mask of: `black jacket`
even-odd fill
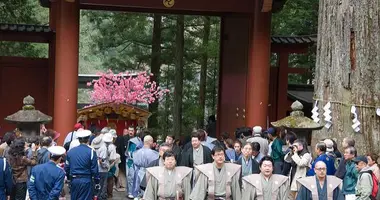
[[[119,164],[119,168],[123,170],[124,172],[125,168],[125,164],[126,160],[125,155],[125,151],[128,144],[129,139],[129,135],[125,135],[127,136],[118,136],[115,141],[116,151],[120,156],[120,159],[121,163]]]
[[[181,159],[180,166],[184,166],[188,167],[193,168],[193,160],[194,162],[193,155],[193,148],[191,148],[186,151],[182,153]],[[211,156],[211,150],[207,147],[202,145],[203,149],[203,164],[212,163],[213,161],[212,157]]]
[[[255,159],[252,159],[252,174],[258,174],[260,173],[259,164]],[[240,158],[236,163],[237,164],[242,165],[242,159],[244,158]],[[241,173],[242,175],[242,171],[241,169]]]

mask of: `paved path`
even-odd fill
[[[109,198],[109,199],[116,200],[128,200],[128,198],[126,198],[126,192],[124,191],[115,191],[114,189],[113,194],[113,198]],[[70,200],[70,195],[66,195],[66,200]]]

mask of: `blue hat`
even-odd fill
[[[276,130],[275,129],[271,127],[272,128],[268,128],[265,132],[267,134],[272,134],[270,135],[275,134]]]

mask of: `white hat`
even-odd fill
[[[324,142],[326,146],[326,151],[329,152],[333,152],[334,150],[333,145],[333,141],[330,139],[326,139],[322,142]]]
[[[116,130],[114,129],[110,129],[108,133],[112,135],[114,139],[115,138],[117,137],[117,135]]]
[[[64,147],[60,146],[52,146],[48,148],[48,150],[51,154],[53,156],[60,156],[64,154],[65,154],[66,151]]]
[[[100,133],[104,134],[109,132],[111,130],[107,127],[105,127],[101,129]]]
[[[93,133],[91,131],[87,130],[81,130],[83,131],[78,131],[76,134],[77,137],[80,138],[84,138],[89,136]]]
[[[104,134],[103,138],[102,138],[104,142],[112,142],[113,140],[113,136],[109,133],[105,133],[107,134]]]
[[[253,133],[261,133],[262,131],[262,127],[260,126],[256,126],[254,127],[253,128]]]
[[[101,133],[99,136],[95,137],[92,141],[91,146],[96,149],[100,148],[102,146],[103,142],[102,137],[103,139],[103,135]]]

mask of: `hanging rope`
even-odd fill
[[[317,98],[313,98],[313,100],[322,102],[326,103],[328,102],[336,104],[340,104],[341,105],[350,107],[353,106],[357,107],[372,108],[380,108],[380,105],[360,105],[349,103],[338,101],[329,100],[325,100]]]

